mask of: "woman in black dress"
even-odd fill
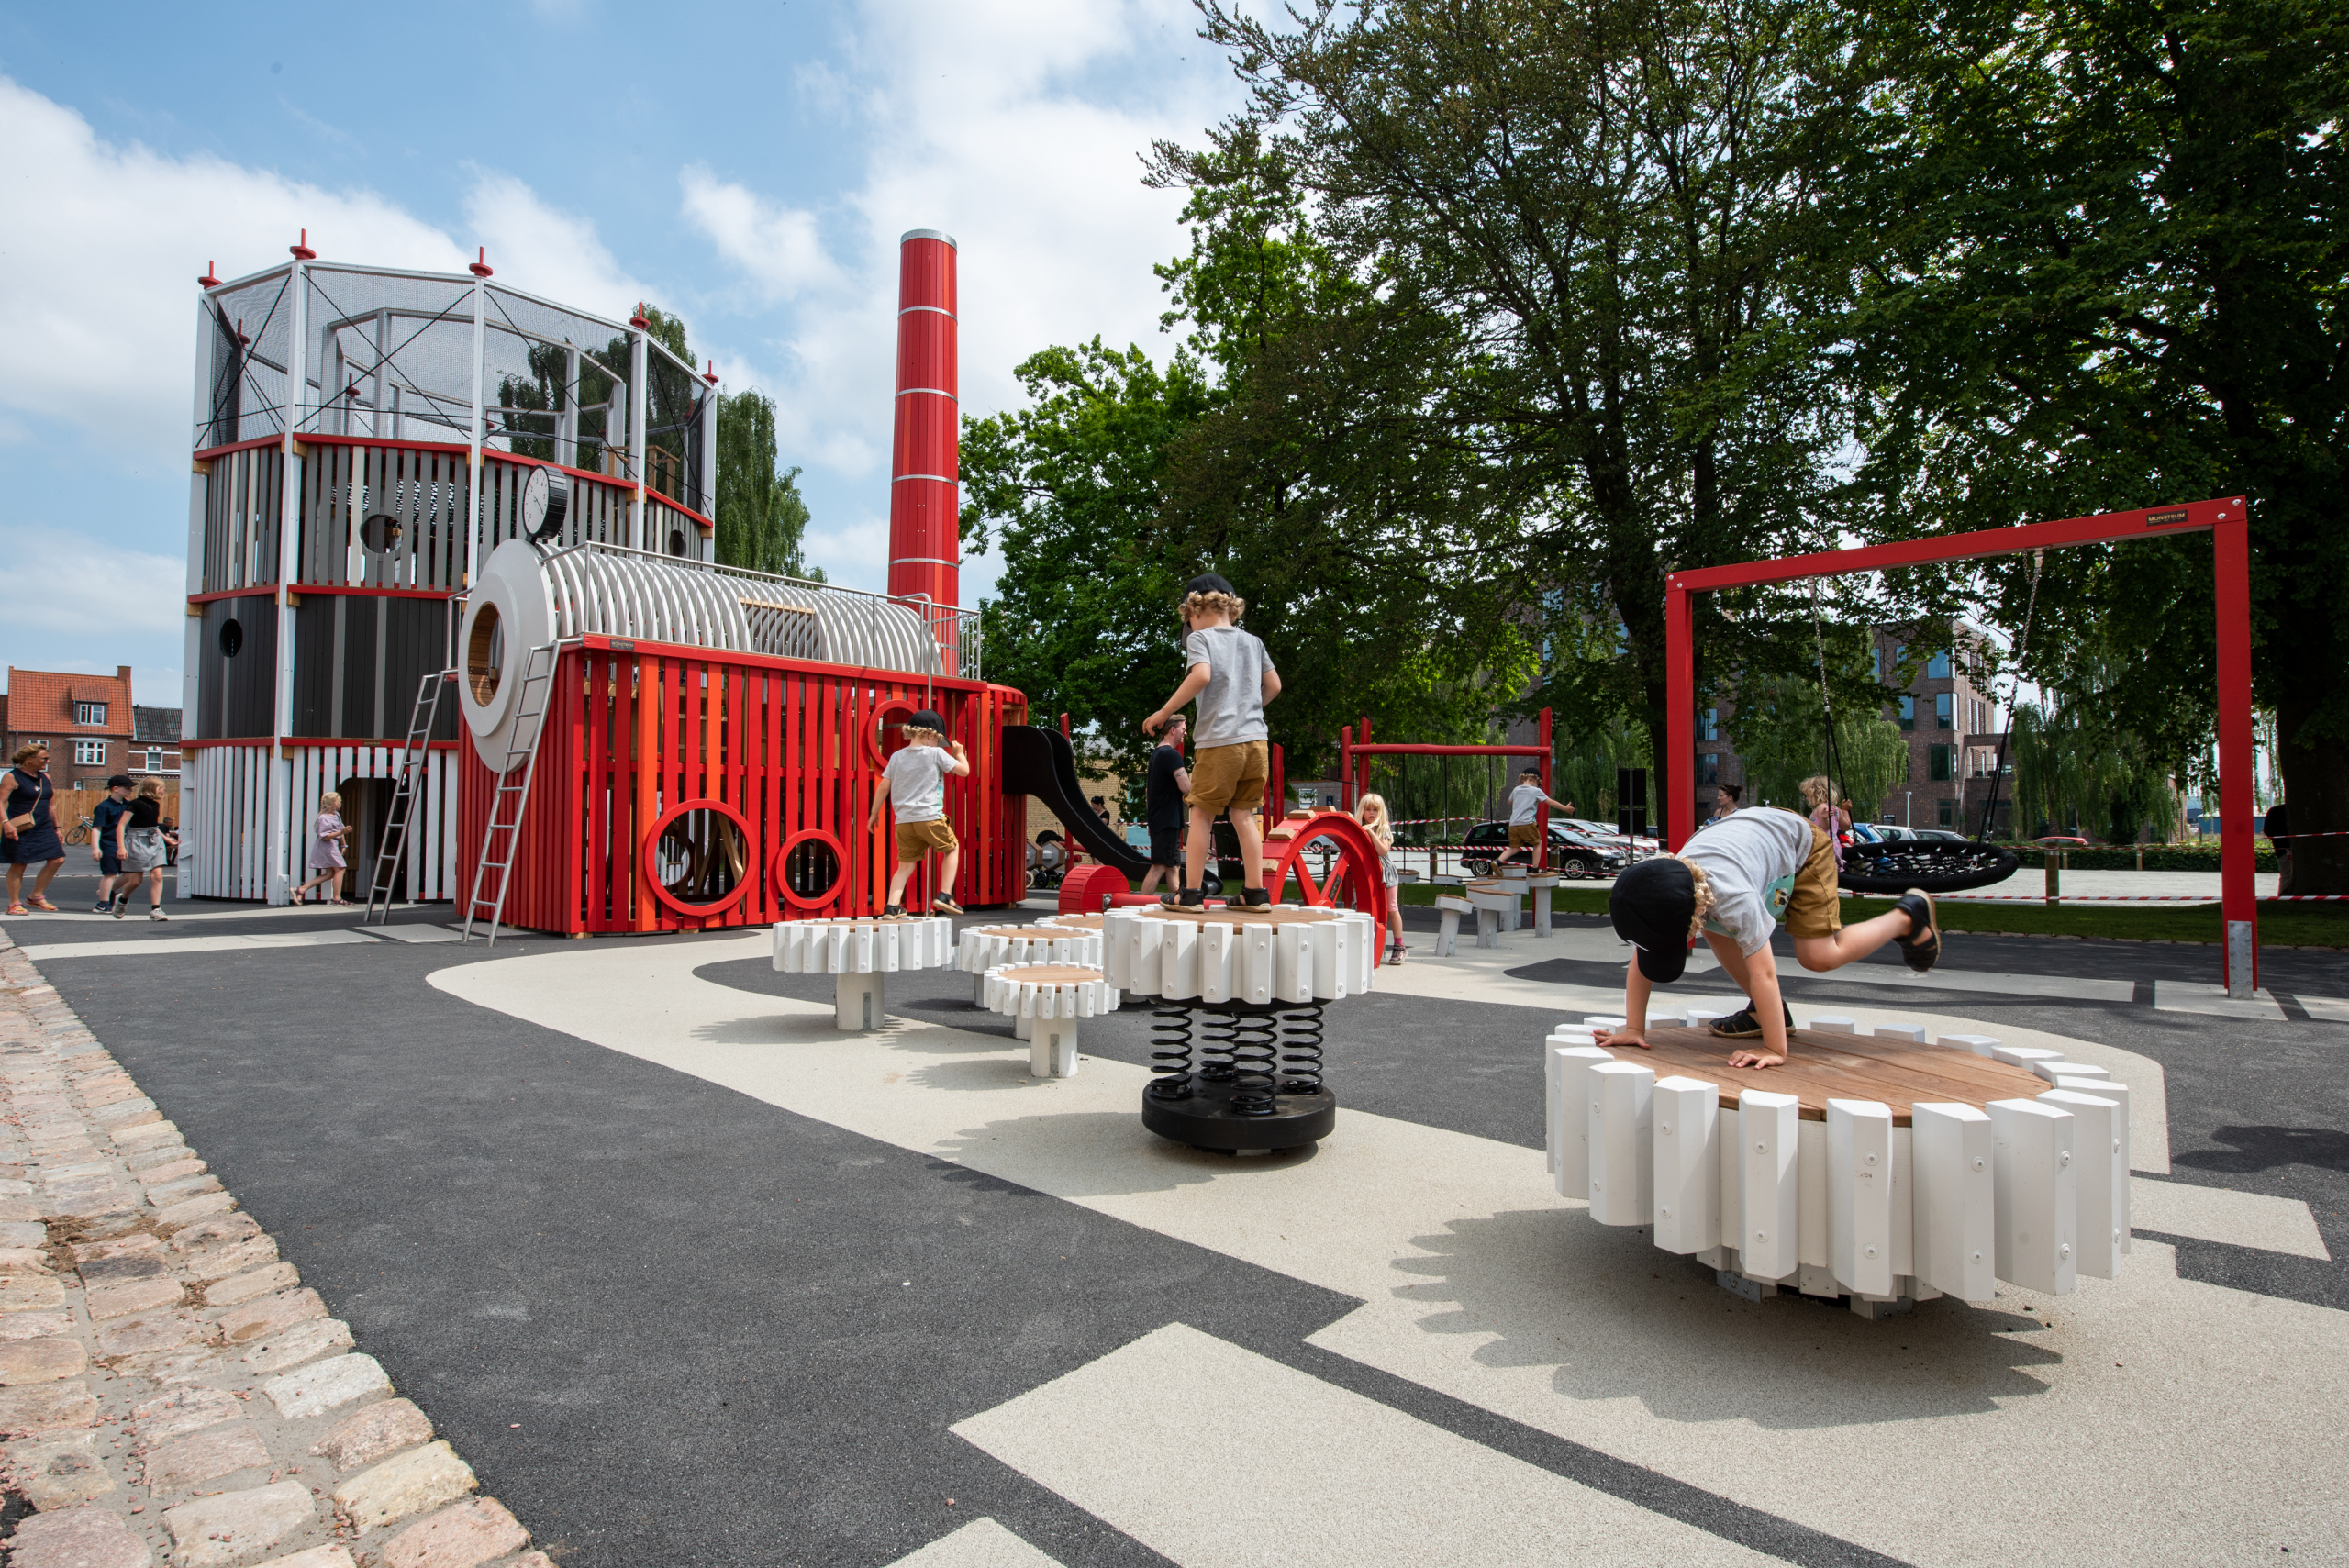
[[[45,897],[45,890],[65,860],[64,850],[50,806],[55,787],[48,776],[49,752],[46,746],[28,743],[14,753],[11,769],[6,776],[6,806],[0,813],[0,864],[6,864],[9,916],[29,914],[22,889],[24,867],[36,864],[40,866],[29,901],[31,908],[56,913],[58,908]]]

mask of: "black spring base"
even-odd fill
[[[1336,1100],[1321,1084],[1320,1006],[1317,1005],[1262,1006],[1233,1003],[1188,1003],[1161,1000],[1156,1006],[1152,1067],[1159,1075],[1144,1089],[1142,1110],[1144,1127],[1157,1135],[1201,1150],[1220,1152],[1267,1152],[1312,1145],[1334,1130]],[[1197,1045],[1204,1061],[1192,1067],[1194,1013],[1207,1036]]]

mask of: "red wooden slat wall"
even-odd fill
[[[1011,688],[647,644],[616,651],[599,644],[565,649],[558,663],[532,792],[506,900],[505,921],[518,927],[562,933],[655,931],[753,926],[815,914],[877,913],[894,862],[887,814],[869,831],[864,824],[880,778],[878,722],[886,705],[936,706],[970,756],[972,775],[948,783],[948,814],[963,848],[956,891],[967,906],[1012,904],[1024,893],[1024,797],[1005,795],[999,783],[1001,726],[1026,721],[1026,698]],[[717,915],[683,915],[653,895],[643,874],[644,837],[672,802],[718,799],[749,824],[750,889]],[[776,851],[803,828],[828,832],[846,851],[834,900],[823,910],[799,910],[784,901],[777,876]],[[468,743],[462,746],[457,887],[469,893],[495,780]],[[928,873],[907,895],[911,907],[929,898]]]

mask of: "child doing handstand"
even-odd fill
[[[1750,999],[1747,1008],[1711,1026],[1714,1035],[1761,1041],[1731,1052],[1729,1066],[1764,1068],[1785,1062],[1792,1018],[1783,1002],[1770,941],[1781,916],[1792,936],[1796,959],[1807,970],[1825,973],[1863,958],[1889,941],[1899,941],[1908,967],[1921,973],[1932,968],[1942,947],[1931,899],[1920,890],[1909,890],[1891,911],[1846,929],[1841,922],[1834,850],[1829,835],[1790,811],[1757,806],[1716,820],[1688,840],[1678,854],[1638,862],[1616,878],[1609,908],[1615,931],[1637,949],[1627,973],[1624,1029],[1599,1032],[1600,1045],[1647,1047],[1645,1022],[1651,986],[1678,981],[1698,935],[1704,936],[1726,973]]]
[[[1180,607],[1188,672],[1169,700],[1141,723],[1145,733],[1154,736],[1183,706],[1198,697],[1198,713],[1188,803],[1190,833],[1186,848],[1187,887],[1162,898],[1164,905],[1198,906],[1216,815],[1228,811],[1242,862],[1243,903],[1252,907],[1270,904],[1264,887],[1258,806],[1266,784],[1268,731],[1263,710],[1281,691],[1281,681],[1262,641],[1236,626],[1247,607],[1226,578],[1207,573],[1190,581]]]
[[[930,906],[934,913],[963,914],[951,895],[959,866],[959,841],[944,814],[944,781],[947,776],[969,774],[971,769],[961,742],[944,743],[944,719],[933,710],[917,712],[901,727],[908,743],[891,756],[883,776],[887,789],[876,788],[866,825],[867,833],[879,822],[885,794],[896,819],[895,840],[897,862],[890,882],[885,916],[901,916],[906,884],[927,853],[942,852],[937,893]]]

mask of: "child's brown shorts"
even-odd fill
[[[1191,771],[1191,791],[1186,798],[1190,805],[1216,814],[1235,804],[1246,811],[1259,808],[1269,772],[1267,744],[1262,740],[1226,746],[1202,749],[1197,751]]]
[[[1783,922],[1790,934],[1797,937],[1833,937],[1842,928],[1838,877],[1833,846],[1827,834],[1813,825],[1813,848],[1797,874],[1790,893]]]
[[[917,862],[929,852],[952,852],[959,848],[959,841],[949,822],[941,818],[920,822],[898,824],[896,828],[896,843],[899,862]]]

